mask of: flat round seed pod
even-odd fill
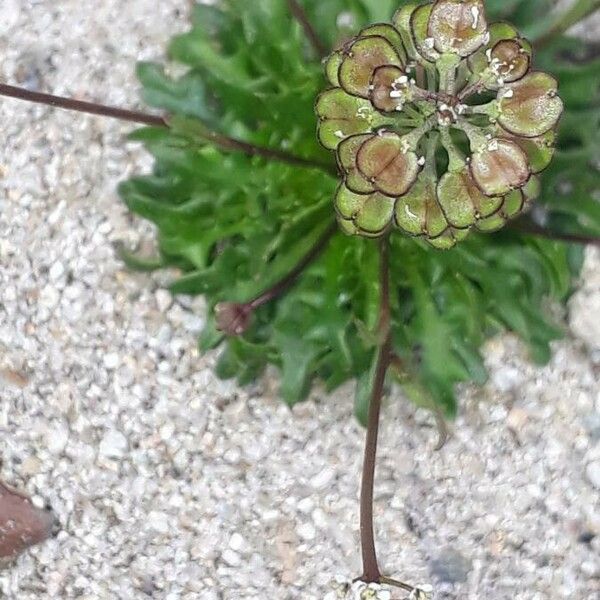
[[[524,197],[526,202],[530,202],[536,199],[540,196],[541,192],[541,183],[539,178],[533,175],[522,189]]]
[[[349,95],[340,88],[334,88],[321,94],[317,100],[316,111],[320,120],[318,130],[319,139],[325,148],[333,150],[337,148],[341,141],[353,135],[368,132],[382,121],[381,116],[373,107],[369,101]]]
[[[437,194],[438,200],[444,212],[449,223],[455,227],[460,229],[472,226],[479,217],[486,217],[496,212],[502,204],[502,197],[489,197],[482,192],[473,180],[469,169],[467,167],[457,172],[448,172],[441,179],[438,185]]]
[[[375,134],[365,134],[350,137],[340,143],[337,154],[338,164],[345,174],[345,183],[347,188],[352,191],[360,194],[371,193],[375,191],[374,185],[359,172],[356,164],[356,160],[358,152],[363,143],[364,143]]]
[[[498,121],[506,130],[516,135],[527,137],[538,137],[555,127],[563,111],[563,102],[557,94],[557,81],[550,75],[540,72],[533,72],[516,82],[500,89],[499,94],[499,106],[500,114]]]
[[[393,18],[393,23],[395,27],[399,32],[402,38],[404,44],[408,59],[412,60],[419,59],[420,56],[414,44],[410,22],[412,13],[419,8],[419,4],[415,2],[411,2],[404,5],[397,10]]]
[[[512,141],[520,146],[527,156],[532,174],[538,174],[548,167],[554,155],[555,149],[556,131],[550,130],[541,136],[532,138],[526,138],[515,136],[507,137]]]
[[[529,70],[531,59],[531,48],[528,43],[519,39],[512,39],[499,41],[490,51],[489,56],[490,68],[496,78],[507,83],[514,82],[524,77]]]
[[[327,78],[331,85],[335,87],[339,87],[340,85],[338,75],[339,69],[343,59],[343,54],[339,51],[337,51],[332,54],[326,59],[325,70]]]
[[[395,199],[376,192],[368,195],[355,194],[342,184],[338,189],[335,199],[335,208],[340,219],[353,222],[358,232],[375,236],[387,229],[392,221]]]
[[[363,233],[374,236],[382,234],[389,226],[393,217],[395,199],[379,193],[375,193],[368,196],[363,196],[364,202],[354,220],[355,226]]]
[[[384,38],[380,36],[368,36],[356,40],[344,53],[344,57],[339,69],[338,76],[341,87],[350,94],[364,98],[368,98],[371,79],[376,68],[385,65],[393,65],[401,67],[402,63],[394,47]]]
[[[357,194],[348,189],[343,183],[338,188],[334,201],[334,204],[337,214],[344,219],[354,219],[363,205],[365,199],[365,195]]]
[[[521,189],[515,190],[505,196],[502,207],[499,214],[506,220],[514,217],[521,213],[524,207],[525,201],[525,197],[523,192]]]
[[[353,221],[348,219],[345,219],[338,215],[337,221],[340,228],[344,234],[349,235],[358,235],[359,231]]]
[[[473,179],[484,194],[491,196],[503,195],[523,186],[530,177],[530,173],[526,155],[516,143],[504,139],[494,139],[487,145],[475,152],[470,163],[471,172]]]
[[[422,174],[411,189],[403,196],[397,199],[394,214],[397,227],[409,234],[434,238],[442,234],[448,227],[448,223],[437,200],[435,182]]]
[[[434,62],[441,56],[434,46],[434,39],[429,36],[429,22],[433,8],[433,4],[425,4],[417,8],[412,14],[410,20],[410,27],[416,49],[423,58],[430,62]]]
[[[491,47],[495,45],[498,41],[512,39],[520,37],[518,30],[511,24],[507,22],[499,21],[489,25],[488,29],[490,37],[488,45]]]
[[[334,204],[344,232],[376,238],[389,228],[391,221],[406,234],[432,241],[432,246],[449,249],[466,236],[469,230],[494,231],[522,212],[527,202],[540,195],[539,182],[534,176],[548,166],[554,153],[557,123],[564,107],[557,95],[557,83],[551,76],[531,71],[532,47],[511,24],[501,22],[487,26],[483,0],[408,0],[395,14],[392,25],[379,23],[367,27],[328,58],[325,67],[328,79],[336,89],[325,92],[317,101],[320,141],[334,151],[343,180]],[[490,103],[489,91],[497,95]]]
[[[506,223],[506,219],[499,214],[497,214],[480,220],[475,223],[476,227],[479,231],[488,233],[497,231],[503,228]]]
[[[373,105],[379,110],[385,112],[395,112],[401,110],[408,97],[409,89],[409,82],[408,78],[400,68],[395,66],[386,65],[377,68],[374,72],[370,88],[370,99]]]
[[[359,170],[368,180],[372,182],[376,189],[389,196],[400,196],[407,192],[414,183],[420,170],[420,166],[417,155],[407,147],[406,140],[395,134],[380,134],[365,142],[360,149],[357,156],[357,165]]]
[[[475,53],[468,57],[467,62],[470,70],[474,73],[481,74],[489,65],[488,53],[499,41],[516,39],[520,37],[517,29],[510,24],[505,22],[498,22],[491,24],[488,28],[489,38],[486,44]]]
[[[428,36],[435,39],[435,49],[441,53],[450,53],[457,54],[462,57],[467,57],[479,49],[486,41],[487,25],[484,7],[482,0],[438,0],[433,7],[428,28]]]
[[[375,36],[379,36],[385,38],[393,47],[396,51],[402,63],[405,64],[407,59],[406,52],[401,35],[395,27],[387,23],[381,23],[372,25],[365,28],[361,31],[358,37]]]
[[[450,228],[437,238],[427,239],[428,244],[437,249],[446,250],[453,248],[458,242],[462,241],[467,237],[469,230],[467,229],[458,230]]]

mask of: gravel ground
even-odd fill
[[[246,390],[217,380],[211,371],[215,356],[199,356],[193,338],[203,325],[203,303],[185,298],[174,299],[160,289],[161,278],[129,274],[115,257],[113,243],[143,244],[152,230],[127,215],[114,192],[117,181],[150,165],[140,147],[122,144],[127,125],[2,100],[0,107],[2,140],[0,196],[0,478],[24,488],[40,503],[49,502],[61,522],[59,536],[22,557],[14,567],[0,572],[0,597],[12,600],[81,599],[321,600],[333,575],[358,575],[357,481],[364,435],[352,419],[348,387],[327,399],[317,391],[311,401],[290,411],[277,402],[276,386],[269,378]],[[453,437],[441,453],[432,452],[436,437],[430,418],[394,396],[385,410],[376,505],[381,557],[389,574],[416,582],[436,583],[437,598],[479,600],[594,600],[600,595],[600,253],[590,251],[582,286],[570,309],[571,336],[557,345],[553,361],[544,369],[531,366],[521,345],[510,336],[494,339],[486,349],[493,380],[482,390],[464,389],[461,416],[453,426]],[[137,86],[132,74],[137,59],[160,58],[169,35],[186,27],[188,0],[104,0],[92,3],[79,0],[2,0],[0,7],[0,76],[21,85],[129,106],[137,105]]]

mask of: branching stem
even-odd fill
[[[57,108],[107,117],[154,127],[169,127],[168,117],[120,108],[32,91],[22,88],[0,83],[0,96],[4,96]],[[317,168],[337,177],[337,169],[331,164],[301,157],[282,150],[259,146],[206,129],[204,138],[223,150],[241,152],[249,156],[256,156],[297,166],[309,168]]]
[[[33,91],[22,88],[0,83],[0,95],[26,101],[63,109],[102,116],[136,123],[150,126],[163,127],[168,127],[167,123],[164,117],[150,114],[142,112],[107,106],[95,103],[83,101]]]
[[[392,353],[389,269],[389,240],[387,236],[380,241],[380,292],[381,296],[379,314],[379,334],[382,341],[378,351],[376,370],[369,407],[362,479],[360,507],[360,526],[363,568],[362,580],[368,583],[380,582],[382,576],[378,565],[374,535],[373,503],[374,499],[374,481],[377,451],[380,414],[386,374],[389,367]]]
[[[300,260],[294,268],[275,284],[267,290],[263,292],[248,303],[249,309],[254,310],[263,305],[280,296],[288,290],[305,270],[309,266],[316,260],[327,246],[332,237],[338,230],[337,222],[333,222],[326,230],[304,257]]]
[[[562,233],[549,230],[527,219],[522,219],[511,223],[510,222],[509,227],[514,230],[522,233],[545,238],[551,240],[561,241],[585,245],[591,245],[600,247],[600,237],[586,236]]]
[[[283,278],[248,302],[243,303],[229,302],[221,302],[215,306],[215,315],[218,329],[230,336],[240,336],[247,330],[251,323],[252,316],[255,310],[280,296],[293,286],[307,267],[315,261],[325,249],[338,228],[337,223],[332,222],[307,253],[300,260]]]
[[[329,54],[328,50],[310,21],[304,9],[297,0],[288,0],[288,6],[293,17],[297,20],[314,49],[319,59],[323,58]]]

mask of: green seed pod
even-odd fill
[[[390,196],[401,196],[407,192],[415,181],[420,169],[418,157],[405,143],[405,139],[393,133],[384,133],[386,134],[373,136],[363,143],[358,152],[356,162],[359,171],[367,180],[371,181],[377,190]]]
[[[442,54],[446,53],[457,54],[462,57],[467,57],[480,48],[486,42],[487,26],[484,8],[482,0],[441,0],[434,3],[428,26],[429,35],[434,40],[433,44],[436,50]]]
[[[555,79],[546,73],[536,72],[529,74],[522,79],[499,90],[499,116],[498,121],[503,128],[515,135],[528,138],[540,136],[555,127],[563,111],[563,104],[557,93],[558,84]]]
[[[344,53],[344,57],[339,68],[338,76],[341,87],[350,94],[369,99],[369,88],[374,70],[379,67],[386,65],[403,66],[400,58],[391,43],[382,36],[369,36],[358,39],[348,47]]]
[[[386,233],[392,225],[407,235],[423,239],[436,248],[447,249],[464,239],[472,228],[484,232],[495,231],[520,214],[541,192],[536,175],[549,165],[553,157],[557,124],[564,108],[554,78],[541,72],[531,72],[532,47],[510,23],[487,24],[483,0],[437,0],[427,3],[407,3],[395,13],[392,24],[376,24],[366,28],[328,58],[325,64],[326,75],[333,88],[322,93],[316,103],[319,139],[326,148],[335,151],[343,182],[336,195],[335,206],[341,228],[346,234],[373,237]],[[496,94],[494,99],[482,104],[482,92]]]

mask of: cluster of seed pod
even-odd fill
[[[511,24],[500,22],[488,26],[482,0],[439,0],[425,4],[411,3],[397,10],[392,24],[377,24],[366,28],[327,58],[326,73],[332,87],[320,95],[315,106],[319,121],[319,139],[326,148],[335,151],[343,180],[336,194],[335,205],[340,225],[346,233],[377,238],[394,225],[409,235],[421,237],[437,248],[451,248],[474,228],[484,232],[495,231],[523,211],[528,202],[540,195],[537,174],[547,167],[553,156],[556,127],[563,110],[555,79],[546,73],[531,71],[532,47]]]

